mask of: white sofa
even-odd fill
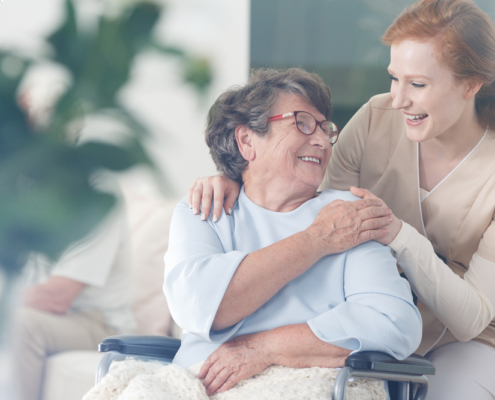
[[[136,333],[141,334],[162,335],[180,337],[181,331],[174,323],[170,315],[165,297],[162,291],[164,268],[163,257],[167,248],[170,222],[173,210],[179,200],[165,200],[136,194],[124,186],[123,189],[127,207],[132,244],[132,260],[133,270],[132,274],[133,308],[138,327]],[[103,355],[96,351],[75,351],[59,353],[49,358],[46,365],[44,384],[42,391],[42,400],[81,400],[84,394],[88,392],[94,384],[95,374],[99,361]]]

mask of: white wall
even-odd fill
[[[249,0],[164,0],[166,11],[156,30],[157,37],[164,43],[179,46],[193,53],[210,59],[213,66],[214,81],[205,98],[200,99],[191,87],[182,83],[179,77],[180,70],[177,61],[149,53],[141,56],[136,64],[131,82],[122,91],[121,101],[137,115],[152,132],[146,146],[159,168],[168,178],[175,196],[183,197],[194,179],[199,176],[215,174],[216,170],[204,141],[204,125],[207,112],[214,99],[231,85],[243,84],[247,81],[249,70]],[[47,51],[42,39],[56,27],[63,15],[63,0],[4,0],[0,7],[0,48],[20,49],[32,55]],[[41,68],[30,78],[34,86],[38,85],[37,98],[47,97],[53,85],[53,71]],[[126,179],[136,186],[147,186],[145,177],[136,172]],[[103,124],[94,121],[89,123],[86,131],[90,133],[98,132]],[[91,1],[95,9],[104,0],[81,0],[86,8]]]

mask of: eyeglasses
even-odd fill
[[[316,119],[313,115],[308,112],[302,111],[294,111],[275,116],[268,118],[268,122],[277,120],[291,116],[294,116],[295,121],[297,129],[302,133],[308,135],[313,134],[316,130],[317,126],[319,126],[331,144],[336,144],[339,134],[339,129],[337,125],[331,121],[328,120],[318,121]]]

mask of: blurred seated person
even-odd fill
[[[382,351],[402,360],[414,352],[421,340],[421,317],[413,302],[409,283],[400,277],[390,249],[372,240],[387,234],[387,229],[376,229],[389,223],[390,211],[379,199],[359,199],[348,192],[334,190],[316,191],[322,182],[339,130],[330,120],[331,114],[330,90],[320,77],[300,69],[260,70],[254,73],[246,86],[233,88],[219,97],[210,110],[205,137],[219,172],[243,184],[238,200],[230,212],[214,219],[196,216],[185,198],[179,203],[172,218],[169,247],[165,258],[166,270],[164,289],[173,318],[184,331],[181,346],[173,362],[187,369],[194,364],[204,362],[199,374],[208,395],[225,391],[241,380],[254,376],[272,365],[300,368],[321,367],[342,367],[350,352],[371,350]]]
[[[22,307],[16,311],[14,327],[14,352],[13,357],[15,382],[20,400],[37,400],[41,397],[44,365],[47,357],[60,352],[78,350],[97,350],[99,342],[104,338],[112,335],[132,332],[135,324],[131,310],[130,273],[129,235],[124,206],[120,203],[107,216],[87,237],[72,245],[54,265],[44,255],[32,254],[25,269],[27,282],[31,285],[23,291]]]

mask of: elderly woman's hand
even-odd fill
[[[321,209],[314,222],[304,231],[311,236],[315,244],[315,250],[322,256],[343,252],[369,240],[374,240],[379,241],[383,238],[389,235],[389,226],[394,220],[391,211],[382,200],[371,195],[361,200],[351,201],[336,200]]]
[[[216,222],[221,214],[222,204],[227,215],[230,215],[235,202],[239,195],[240,184],[222,175],[213,176],[198,178],[194,181],[188,191],[188,203],[194,214],[198,214],[201,204],[202,206],[201,220],[205,220],[210,213],[212,197],[214,201],[213,216],[213,221]]]
[[[270,357],[264,338],[267,332],[261,332],[252,334],[240,336],[230,341],[223,344],[214,352],[208,357],[200,370],[198,377],[202,379],[208,396],[228,390],[238,382],[261,372],[269,366],[273,364]]]

